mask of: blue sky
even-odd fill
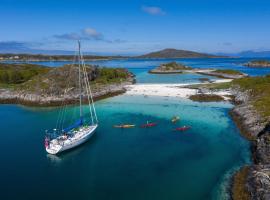
[[[15,49],[38,49],[61,50],[73,50],[75,44],[74,40],[79,39],[83,40],[83,51],[113,54],[137,54],[165,48],[176,48],[210,53],[225,52],[229,53],[248,50],[270,50],[270,1],[260,0],[171,0],[106,0],[14,0],[0,0],[0,47],[10,50]]]

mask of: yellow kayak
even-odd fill
[[[122,125],[114,125],[114,128],[132,128],[136,126],[132,124],[124,124]]]
[[[172,123],[175,123],[180,120],[180,117],[179,116],[175,116],[171,119]]]

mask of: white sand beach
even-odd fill
[[[194,85],[199,84],[197,83],[191,83],[187,84],[140,84],[130,85],[126,86],[127,92],[126,90],[126,95],[135,95],[154,96],[171,97],[188,98],[192,95],[198,94],[199,90],[198,89],[194,89],[186,88],[185,87],[190,85]],[[224,99],[225,100],[229,100],[228,96],[226,95],[230,95],[230,91],[225,90],[223,91],[212,92],[211,94],[221,95]],[[212,82],[215,83],[220,83],[229,82],[233,80],[231,79],[219,79]],[[206,84],[208,83],[198,83],[200,84]],[[209,94],[211,93],[205,93],[205,94]]]

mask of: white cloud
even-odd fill
[[[141,10],[142,8],[142,12],[143,11],[151,15],[164,15],[167,13],[160,8],[161,7],[149,6],[142,6]]]
[[[108,43],[123,43],[127,42],[125,40],[117,39],[112,40],[110,39],[105,38],[102,33],[99,32],[95,29],[89,27],[83,29],[79,32],[78,33],[74,33],[74,32],[57,35],[52,36],[54,37],[61,40],[91,40],[102,41]]]
[[[104,40],[103,34],[99,32],[92,28],[86,28],[77,33],[73,33],[75,32],[69,33],[67,33],[58,35],[54,35],[55,38],[69,40],[77,40],[81,39],[86,40]]]
[[[95,29],[91,28],[86,28],[81,31],[83,37],[87,39],[88,37],[89,39],[102,40],[103,38],[103,34],[99,32],[98,33]]]

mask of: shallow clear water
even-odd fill
[[[216,199],[219,195],[224,196],[222,189],[225,183],[223,179],[231,170],[249,162],[249,144],[239,134],[238,130],[228,116],[231,104],[215,103],[196,103],[186,100],[159,98],[145,98],[141,96],[133,97],[124,95],[97,102],[97,108],[100,124],[97,133],[90,141],[76,149],[58,156],[46,155],[43,146],[44,130],[53,127],[57,118],[57,109],[45,108],[30,108],[12,105],[0,105],[1,129],[2,138],[0,142],[1,161],[0,170],[2,184],[1,189],[4,199],[10,198],[15,199],[45,199],[49,198],[86,199],[192,199]],[[148,120],[158,122],[158,126],[153,128],[145,129],[139,127],[124,130],[111,128],[114,124],[125,123],[144,124]],[[183,133],[172,131],[176,126],[189,125],[193,128]],[[178,125],[171,124],[170,118],[174,115],[182,116]],[[78,111],[78,107],[70,107],[68,111],[71,116]]]
[[[83,145],[73,150],[58,156],[47,155],[43,147],[44,131],[53,128],[56,124],[59,108],[32,108],[14,105],[0,105],[1,132],[0,149],[1,163],[0,168],[1,186],[1,199],[90,199],[94,200],[121,199],[192,199],[222,199],[227,197],[228,181],[231,175],[237,168],[250,162],[249,144],[239,133],[228,113],[232,106],[228,103],[198,103],[183,99],[175,98],[134,96],[122,95],[97,102],[97,110],[100,123],[99,127],[93,138]],[[133,61],[129,62],[125,61],[103,61],[113,67],[120,63],[123,68],[127,62],[127,67],[136,74],[139,82],[164,82],[178,83],[198,81],[201,76],[175,75],[167,75],[155,76],[147,73],[148,68],[154,67],[155,63],[163,61]],[[78,107],[70,105],[68,112],[67,124],[75,120]],[[112,128],[114,124],[128,123],[137,124],[136,128],[123,130]],[[140,128],[147,120],[157,122],[158,126],[146,129]],[[183,132],[172,131],[175,127],[184,125],[193,126],[190,130]],[[171,117],[178,114],[181,118],[179,123],[175,125],[170,122]],[[196,65],[195,61],[191,59],[186,61]],[[218,61],[215,65],[221,65]]]

